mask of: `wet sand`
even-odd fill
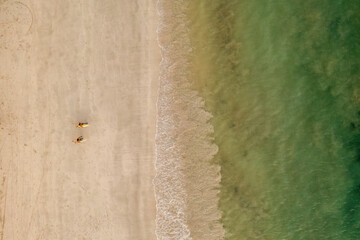
[[[155,0],[62,1],[50,0],[7,1],[0,0],[0,193],[0,240],[9,239],[33,240],[82,239],[144,239],[148,240],[155,239],[155,202],[152,181],[155,174],[154,165],[154,147],[156,103],[160,54],[156,39],[157,14]],[[78,121],[89,121],[90,127],[81,129],[75,127]],[[81,134],[87,141],[81,144],[71,143]]]

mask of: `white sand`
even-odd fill
[[[155,239],[155,203],[152,182],[154,175],[154,146],[156,103],[158,83],[159,50],[156,39],[157,14],[155,0],[81,0],[77,1],[63,0],[30,0],[24,1],[0,0],[0,194],[0,240],[65,240],[112,239],[120,240]],[[89,121],[90,127],[81,130],[75,127],[78,121]],[[81,134],[88,140],[81,144],[71,143]]]

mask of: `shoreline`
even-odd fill
[[[170,4],[160,0],[158,4],[158,10],[160,15],[158,33],[158,39],[162,54],[162,59],[160,69],[160,86],[157,107],[158,113],[156,139],[156,175],[154,180],[155,194],[157,204],[156,233],[159,239],[210,239],[218,240],[224,238],[224,231],[220,222],[221,214],[217,207],[220,177],[220,167],[211,162],[218,149],[214,143],[213,134],[213,128],[209,121],[213,116],[204,110],[204,100],[191,87],[191,79],[188,79],[190,73],[189,60],[192,49],[188,33],[186,16],[187,6],[186,1],[177,1]]]

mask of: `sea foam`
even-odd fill
[[[209,121],[212,115],[204,110],[204,102],[195,90],[191,90],[191,83],[189,77],[189,57],[192,51],[188,33],[188,24],[186,16],[187,5],[185,0],[170,1],[159,0],[157,5],[159,14],[158,39],[162,54],[162,59],[160,69],[160,85],[157,104],[156,160],[155,164],[156,174],[154,181],[156,204],[156,232],[157,238],[162,240],[169,239],[197,239],[218,240],[224,238],[224,230],[219,220],[221,216],[218,206],[219,183],[221,178],[219,166],[211,162],[218,149],[213,142],[213,128]]]

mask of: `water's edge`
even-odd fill
[[[187,6],[185,1],[178,1],[170,3],[159,0],[157,6],[159,16],[158,35],[158,41],[161,49],[162,59],[160,66],[160,84],[157,103],[156,158],[155,163],[156,175],[153,181],[156,203],[156,234],[158,239],[210,239],[218,240],[224,238],[224,230],[220,222],[221,214],[218,208],[218,198],[220,177],[220,166],[210,163],[218,149],[213,140],[213,128],[209,121],[212,115],[204,110],[204,102],[197,92],[192,90],[188,78],[189,67],[188,63],[189,55],[192,51],[189,38],[185,13]]]

